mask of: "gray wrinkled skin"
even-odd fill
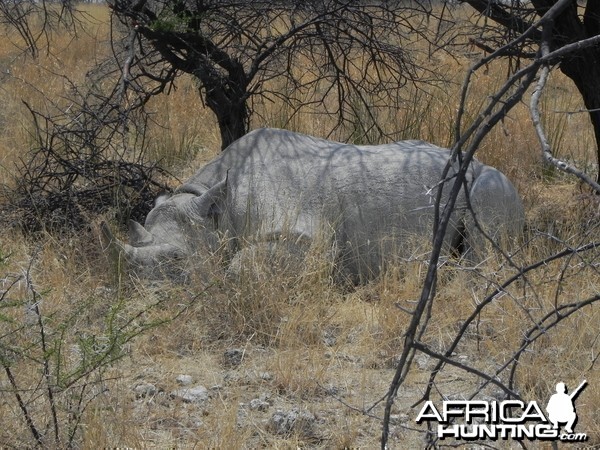
[[[425,142],[413,140],[375,146],[358,146],[334,142],[279,129],[258,129],[238,140],[194,175],[168,198],[161,198],[148,216],[143,227],[135,222],[130,225],[130,245],[115,240],[106,225],[103,232],[125,255],[130,264],[142,275],[155,277],[158,269],[190,257],[203,258],[218,249],[221,236],[227,235],[233,254],[253,243],[280,242],[296,244],[325,238],[330,244],[338,269],[355,281],[365,281],[379,274],[386,263],[411,252],[411,243],[418,237],[430,240],[434,215],[434,204],[442,173],[449,159],[449,151]],[[523,206],[514,186],[500,171],[475,161],[467,171],[467,186],[474,216],[468,209],[466,192],[460,193],[445,244],[467,252],[474,259],[480,259],[484,241],[474,218],[491,237],[520,235],[524,222]],[[454,171],[450,169],[449,182],[444,184],[443,204],[451,186]]]

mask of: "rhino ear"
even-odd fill
[[[135,221],[131,220],[129,222],[129,237],[131,245],[140,247],[149,245],[153,243],[154,239],[153,235],[145,229],[142,225]]]
[[[216,184],[203,194],[192,199],[190,201],[188,213],[193,217],[198,217],[203,219],[208,218],[215,218],[223,212],[227,193],[227,187],[228,177],[226,176],[223,180]]]

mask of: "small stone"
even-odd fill
[[[194,427],[199,428],[203,426],[203,424],[202,420],[198,419],[192,419],[191,421],[191,425]]]
[[[141,382],[134,387],[134,391],[137,399],[138,398],[151,397],[157,394],[157,389],[153,384],[144,382]]]
[[[267,411],[270,406],[269,402],[266,401],[260,398],[254,398],[256,399],[252,399],[249,403],[249,408],[252,410],[257,410],[262,412]]]
[[[408,422],[409,418],[410,417],[406,414],[391,414],[390,417],[390,423],[394,425],[397,425]]]
[[[326,384],[323,388],[325,394],[328,395],[332,396],[336,396],[340,394],[341,390],[340,388],[332,384]]]
[[[315,416],[307,410],[300,411],[295,408],[290,411],[277,410],[270,419],[268,425],[268,429],[273,433],[279,435],[287,435],[293,432],[306,436],[314,434],[314,428],[316,420]]]
[[[430,366],[432,360],[430,356],[426,354],[420,353],[414,359],[417,366],[420,370],[427,370],[431,367]]]
[[[273,379],[273,375],[269,372],[260,372],[259,374],[259,378],[264,381],[270,381]]]
[[[334,333],[330,330],[323,332],[323,341],[324,345],[328,347],[332,347],[337,343],[337,339]]]
[[[199,385],[194,387],[178,389],[170,393],[172,398],[178,398],[187,403],[203,403],[209,399],[208,390],[203,386]]]
[[[247,411],[244,409],[240,407],[237,412],[236,419],[236,425],[238,428],[242,428],[246,426],[247,418]]]
[[[324,337],[323,340],[324,345],[328,347],[332,347],[336,344],[337,340],[336,338],[332,336],[327,336],[329,337]]]
[[[232,367],[240,365],[243,359],[244,355],[244,350],[237,348],[232,348],[226,350],[224,354],[224,360],[225,364]]]
[[[182,375],[178,375],[176,378],[177,383],[183,386],[188,386],[192,384],[193,380],[193,379],[191,375],[181,374]]]

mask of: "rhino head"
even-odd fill
[[[185,263],[188,257],[202,251],[210,253],[217,249],[219,237],[218,232],[219,219],[224,210],[227,185],[227,178],[199,195],[188,193],[177,193],[169,197],[159,198],[147,217],[144,226],[134,221],[129,221],[129,243],[123,242],[114,236],[109,226],[103,222],[101,228],[104,239],[110,248],[124,258],[129,268],[142,277],[149,278],[169,277],[178,279],[187,278]]]

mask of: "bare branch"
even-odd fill
[[[496,93],[492,96],[484,109],[467,129],[463,133],[461,123],[466,107],[466,100],[472,74],[485,63],[506,54],[529,37],[537,33],[537,27],[541,26],[545,29],[553,29],[553,21],[566,8],[570,5],[570,0],[560,0],[549,8],[539,21],[527,29],[519,36],[487,57],[480,60],[469,72],[464,82],[456,124],[456,141],[452,149],[454,158],[449,162],[449,166],[456,161],[460,165],[451,188],[449,198],[443,208],[436,215],[434,230],[433,248],[420,299],[405,334],[403,349],[394,377],[390,385],[385,410],[381,442],[382,448],[386,448],[389,430],[389,419],[393,402],[399,388],[407,376],[416,350],[426,351],[419,344],[418,336],[423,335],[428,323],[428,317],[423,314],[430,308],[435,296],[438,263],[445,233],[459,192],[464,183],[466,171],[476,150],[492,128],[520,101],[542,66],[547,63],[551,53],[549,48],[544,52],[540,52],[540,57],[524,68],[514,73]],[[436,208],[440,208],[441,188],[436,199]],[[449,353],[439,360],[438,371],[443,363],[442,359],[449,358]],[[562,56],[569,54],[567,50],[558,49]],[[463,335],[458,333],[455,343],[459,342]],[[570,50],[574,52],[578,45],[573,45]],[[520,271],[515,279],[523,277]],[[493,378],[485,376],[488,383]],[[448,172],[444,172],[443,179],[447,177]],[[476,372],[472,367],[470,371]]]
[[[588,40],[588,42],[579,42],[563,47],[555,52],[551,52],[551,43],[553,24],[553,19],[551,18],[543,25],[543,36],[540,45],[540,61],[544,61],[540,73],[539,79],[530,101],[530,112],[533,124],[539,140],[544,160],[561,171],[574,175],[591,187],[598,193],[600,193],[600,184],[596,182],[590,177],[582,171],[564,161],[554,157],[551,146],[544,131],[539,110],[539,103],[545,86],[550,73],[549,61],[554,60],[552,53],[568,54],[568,52],[578,51],[586,45],[595,45],[589,42],[600,41],[600,35]]]
[[[516,59],[518,67],[524,59],[535,60],[539,63],[560,64],[557,68],[572,81],[581,95],[585,108],[589,114],[596,141],[596,160],[600,164],[600,97],[596,86],[600,73],[600,21],[597,2],[590,2],[580,5],[575,0],[532,0],[530,6],[514,8],[510,5],[504,5],[500,2],[489,2],[485,0],[465,0],[486,18],[490,17],[496,26],[483,26],[478,42],[493,48],[489,43],[508,42],[514,39],[513,35],[516,31],[520,36],[525,34],[525,24],[530,23],[534,28],[521,45],[529,49],[534,44],[537,48],[543,40],[549,51],[541,57],[535,56],[529,51],[523,51],[523,47],[513,48],[504,55]],[[581,179],[587,175],[570,165],[567,170]],[[600,185],[600,168],[594,181]],[[550,163],[567,168],[561,161],[555,161]],[[535,16],[542,18],[536,22]],[[544,29],[548,36],[543,37]]]
[[[138,43],[135,62],[138,73],[153,81],[160,80],[166,65],[174,70],[164,82],[173,82],[179,72],[189,73],[197,79],[204,102],[214,113],[219,124],[223,149],[249,130],[254,104],[277,97],[293,110],[321,108],[321,112],[338,117],[337,129],[348,128],[352,134],[362,127],[362,136],[375,129],[381,136],[385,131],[376,111],[397,108],[401,105],[400,88],[407,84],[438,79],[433,70],[418,64],[402,46],[416,34],[436,45],[427,33],[427,19],[435,14],[433,8],[426,8],[427,1],[408,4],[389,2],[349,2],[340,0],[283,2],[272,0],[243,3],[235,0],[203,2],[156,0],[143,2],[119,1],[108,2],[121,23],[136,30],[141,38]],[[285,85],[292,90],[280,96],[271,86],[274,81]],[[356,117],[366,111],[366,124],[356,124]],[[293,92],[302,92],[304,100],[300,103]]]
[[[505,5],[500,2],[492,2],[488,0],[463,0],[486,17],[490,18],[496,22],[518,34],[523,34],[526,30],[530,29],[532,24],[519,16],[518,11],[510,5]],[[532,33],[532,38],[536,40],[541,36],[537,30]]]
[[[539,79],[531,98],[530,107],[531,118],[539,140],[544,160],[561,171],[571,174],[575,176],[588,185],[598,193],[600,193],[600,184],[595,181],[582,171],[573,166],[568,163],[553,156],[552,148],[547,138],[543,128],[539,108],[539,102],[548,78],[550,71],[549,66],[544,66],[541,71]]]
[[[75,2],[71,0],[63,0],[59,2],[52,2],[48,0],[5,0],[0,3],[0,25],[8,29],[14,29],[20,37],[25,45],[24,51],[35,57],[38,55],[40,45],[45,46],[46,52],[49,52],[52,34],[58,30],[66,30],[70,33],[76,34],[79,23],[78,17],[79,13],[75,6]]]

